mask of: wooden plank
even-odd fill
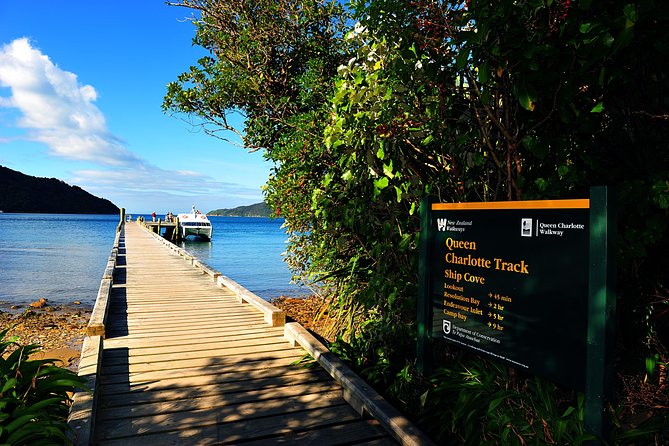
[[[77,391],[73,396],[73,400],[68,419],[68,424],[72,429],[72,441],[74,445],[87,445],[91,444],[93,437],[94,422],[97,415],[97,401],[99,385],[99,376],[100,358],[102,351],[102,336],[86,336],[83,342],[80,362],[79,365],[78,375],[85,380],[85,385],[92,391]]]
[[[281,350],[296,351],[288,345],[280,340],[275,340],[272,344],[267,343],[260,345],[245,346],[232,348],[224,350],[218,349],[212,349],[193,351],[186,351],[174,352],[168,355],[142,355],[137,357],[129,354],[110,357],[113,362],[114,366],[152,363],[158,364],[167,362],[178,361],[184,361],[201,358],[219,358],[229,356],[247,356],[274,352]],[[106,355],[112,354],[105,350],[105,357],[102,361],[106,361]]]
[[[163,322],[161,323],[159,319],[153,318],[141,318],[117,321],[116,324],[121,324],[131,329],[135,329],[139,332],[144,332],[156,329],[168,330],[172,330],[176,327],[187,330],[190,328],[200,326],[208,326],[211,324],[218,324],[225,322],[239,326],[244,326],[244,322],[250,323],[258,319],[252,315],[226,315],[218,316],[210,314],[199,316],[194,316],[190,319],[176,318],[171,319],[169,323]]]
[[[206,332],[207,335],[188,340],[188,343],[184,343],[184,339],[180,339],[169,337],[154,337],[135,339],[126,339],[122,344],[118,340],[110,339],[108,347],[123,345],[131,347],[139,354],[154,354],[162,352],[168,353],[181,348],[190,348],[194,346],[203,347],[207,345],[214,345],[220,348],[224,348],[234,342],[238,343],[257,342],[269,338],[277,339],[277,333],[267,332],[260,328],[252,331],[246,330],[242,333],[236,333],[232,332],[225,334]]]
[[[143,325],[152,323],[163,326],[170,325],[181,322],[191,322],[191,325],[196,325],[198,321],[220,320],[224,320],[234,321],[239,319],[239,317],[258,320],[257,314],[241,311],[228,314],[228,313],[220,310],[224,309],[211,309],[208,312],[206,308],[197,313],[188,313],[181,315],[164,315],[161,319],[160,313],[148,314],[131,314],[124,318],[124,322],[131,324],[139,324]],[[214,310],[219,310],[215,314]]]
[[[307,386],[296,386],[266,389],[225,395],[225,399],[218,395],[206,395],[180,400],[161,400],[144,404],[137,404],[130,406],[107,408],[101,408],[99,412],[101,419],[112,420],[124,418],[136,418],[140,417],[202,409],[215,408],[226,406],[237,406],[244,403],[263,403],[270,400],[279,401],[285,404],[285,398],[296,398],[300,397],[308,399],[324,398],[340,404],[344,402],[339,389],[333,389],[334,385],[331,381],[318,383]]]
[[[194,385],[195,381],[200,385],[215,382],[219,380],[230,380],[234,378],[233,373],[247,373],[246,379],[251,379],[273,375],[279,373],[291,374],[295,370],[295,374],[299,374],[290,364],[286,357],[269,361],[248,361],[236,364],[209,366],[205,368],[189,367],[183,367],[166,370],[152,370],[122,374],[107,374],[99,378],[99,384],[107,386],[122,385],[116,391],[127,391],[148,389],[144,386],[159,382],[161,386],[166,387],[173,384],[183,386],[184,380],[188,380],[188,385]]]
[[[357,420],[353,422],[320,428],[296,433],[292,432],[285,435],[272,438],[271,443],[277,445],[286,445],[305,444],[323,446],[331,446],[345,444],[351,444],[369,446],[381,446],[397,444],[387,437],[387,433],[383,430],[375,420]],[[244,442],[244,446],[264,446],[268,445],[267,438],[248,442]]]
[[[266,390],[278,391],[277,389],[296,386],[317,385],[328,382],[332,383],[331,379],[322,374],[300,374],[292,375],[288,374],[281,377],[271,377],[260,379],[209,384],[196,387],[189,386],[164,389],[157,388],[132,392],[119,393],[115,388],[107,394],[108,387],[101,387],[100,402],[98,408],[125,407],[161,401],[168,401],[187,400],[200,397],[217,395],[223,399],[229,394],[238,394]],[[290,400],[284,400],[284,404],[290,405]]]
[[[242,334],[248,331],[268,329],[266,324],[262,323],[247,323],[242,325],[222,324],[211,325],[207,327],[192,327],[186,331],[173,327],[169,329],[158,330],[147,332],[134,332],[118,340],[116,338],[110,337],[107,342],[111,347],[116,342],[121,342],[146,339],[157,342],[166,338],[187,341],[194,338],[229,336],[237,332]],[[278,327],[273,329],[269,327],[273,330],[282,331],[282,328]]]
[[[223,275],[221,273],[198,259],[195,259],[192,264],[200,269],[214,280],[216,280],[219,276]]]
[[[152,347],[139,347],[130,342],[126,344],[127,349],[120,350],[116,349],[110,349],[105,357],[112,361],[128,358],[130,364],[134,358],[140,361],[150,361],[158,357],[169,357],[172,359],[186,359],[194,357],[207,356],[207,352],[213,351],[218,352],[224,351],[228,352],[239,351],[243,352],[254,351],[258,348],[263,349],[267,346],[282,346],[285,348],[289,348],[284,340],[275,336],[266,336],[262,337],[254,337],[249,339],[235,340],[227,340],[219,342],[209,342],[201,343],[193,342],[179,347],[156,345]]]
[[[269,387],[293,386],[311,382],[330,381],[327,374],[320,369],[315,371],[296,367],[273,367],[275,368],[248,370],[241,372],[234,372],[211,374],[188,375],[188,387],[194,387],[197,394],[205,393],[206,386],[212,386],[214,393],[229,392],[233,385],[248,385],[248,390]],[[141,392],[157,391],[162,392],[175,390],[180,391],[184,388],[183,377],[171,377],[164,372],[159,379],[149,380],[132,375],[124,382],[109,383],[105,382],[100,383],[100,393],[122,397],[124,393],[131,394]],[[219,384],[225,384],[222,388]]]
[[[150,346],[158,344],[163,345],[184,344],[185,341],[191,342],[194,337],[199,341],[212,340],[239,339],[249,336],[262,333],[263,334],[275,336],[283,334],[283,329],[279,327],[275,328],[268,327],[264,324],[245,324],[241,326],[232,326],[226,325],[220,328],[216,328],[212,330],[208,328],[191,329],[187,331],[180,331],[176,330],[173,334],[167,335],[159,335],[153,332],[147,333],[135,333],[128,335],[123,339],[119,339],[111,338],[106,340],[106,345],[110,347],[119,346],[126,342],[134,342],[137,347],[142,347],[142,342]]]
[[[162,326],[168,327],[172,324],[168,322],[188,320],[203,320],[224,321],[233,322],[241,318],[243,318],[260,322],[263,319],[258,319],[258,313],[248,312],[233,312],[228,315],[224,308],[215,309],[210,307],[209,312],[205,307],[200,314],[194,313],[189,313],[182,316],[172,315],[166,314],[162,320]],[[144,313],[136,315],[132,314],[133,309],[129,308],[126,313],[120,312],[115,312],[118,320],[127,323],[134,323],[136,324],[149,323],[153,320],[161,323],[161,320],[157,314]],[[197,326],[194,322],[192,325]]]
[[[264,362],[271,368],[274,361],[285,361],[288,363],[295,361],[301,358],[300,354],[291,349],[275,351],[269,352],[261,356],[257,355],[250,359],[245,356],[241,356],[215,357],[215,362],[210,358],[206,357],[186,360],[187,361],[174,361],[166,360],[162,362],[144,363],[130,365],[126,364],[108,364],[103,361],[104,369],[104,373],[102,379],[119,374],[125,377],[143,373],[162,373],[166,371],[172,372],[178,370],[187,370],[193,368],[197,368],[201,374],[206,374],[210,369],[214,374],[221,367],[232,366],[239,365],[240,369],[243,369],[243,364],[260,362]]]
[[[145,446],[149,444],[196,444],[200,445],[229,443],[257,438],[267,438],[267,445],[272,443],[271,437],[290,433],[297,432],[343,422],[354,421],[358,418],[350,412],[350,408],[346,406],[338,406],[328,408],[318,409],[292,414],[282,414],[270,417],[255,419],[246,418],[238,422],[231,422],[220,425],[218,423],[202,425],[193,420],[193,427],[182,426],[172,431],[155,434],[134,435],[130,437],[121,437],[112,438],[110,443],[101,438],[98,444],[121,444],[129,446]],[[145,419],[144,424],[135,423],[136,429],[150,429],[154,423],[149,419]],[[118,439],[122,439],[122,442],[114,442]]]
[[[122,437],[172,431],[176,429],[181,429],[185,426],[211,426],[224,423],[241,422],[252,424],[256,422],[261,422],[268,417],[277,417],[299,419],[309,419],[309,412],[317,410],[323,411],[340,409],[347,404],[341,397],[337,397],[332,393],[327,394],[315,394],[299,395],[291,398],[291,405],[286,405],[284,400],[269,400],[248,402],[235,405],[221,405],[200,409],[190,409],[186,407],[178,411],[163,413],[155,413],[138,417],[130,417],[126,408],[116,409],[111,418],[105,418],[105,435],[109,437]],[[337,413],[345,412],[340,410]]]
[[[230,324],[241,325],[241,320],[245,323],[255,322],[256,323],[263,323],[262,319],[258,319],[257,315],[251,314],[247,314],[227,315],[223,313],[218,316],[206,316],[209,318],[203,320],[208,320],[210,326],[220,326],[224,327]],[[117,325],[122,324],[128,325],[128,322],[132,322],[139,329],[143,328],[141,325],[143,321],[148,324],[151,320],[143,320],[139,318],[135,320],[128,321],[123,313],[116,313],[116,318],[112,323]],[[169,324],[170,320],[165,320],[162,325],[164,329],[168,329],[174,324]],[[197,328],[197,324],[191,324],[192,328]]]
[[[146,309],[153,309],[158,304],[164,305],[170,307],[184,307],[195,304],[199,307],[212,304],[229,306],[235,299],[222,291],[218,292],[209,290],[207,293],[202,292],[195,296],[193,296],[192,290],[182,291],[176,288],[171,288],[162,293],[155,290],[148,291],[138,292],[135,290],[128,290],[114,285],[112,296],[129,298],[131,304],[139,310]]]
[[[284,312],[268,302],[262,299],[242,286],[225,276],[221,276],[216,279],[219,286],[224,286],[236,293],[241,300],[250,304],[262,312],[267,323],[273,326],[281,326],[285,325],[285,314]]]
[[[167,357],[149,361],[134,360],[130,362],[127,358],[121,359],[116,359],[111,363],[103,357],[103,365],[105,373],[130,373],[148,370],[167,370],[175,367],[179,368],[186,367],[192,363],[200,363],[213,365],[226,363],[227,358],[239,361],[240,358],[248,358],[253,355],[252,359],[258,360],[263,359],[274,359],[278,357],[291,357],[297,360],[302,357],[300,353],[291,348],[275,348],[271,347],[259,348],[255,350],[240,350],[233,352],[207,352],[210,354],[191,355],[187,358],[173,358]]]

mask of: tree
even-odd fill
[[[357,24],[348,30],[346,11],[335,1],[184,1],[177,4],[201,10],[195,42],[211,52],[169,87],[164,109],[196,114],[219,129],[235,130],[228,123],[229,114],[239,110],[245,118],[244,145],[262,150],[277,164],[266,188],[267,201],[285,220],[291,235],[288,262],[297,274],[317,285],[338,310],[340,321],[335,349],[355,363],[367,376],[413,410],[435,399],[418,397],[426,388],[437,391],[412,374],[417,268],[418,201],[428,193],[444,201],[482,201],[586,197],[591,185],[607,184],[618,187],[620,199],[619,306],[622,313],[620,358],[624,358],[625,372],[637,378],[648,372],[659,399],[666,378],[669,252],[669,170],[667,90],[669,40],[665,31],[669,16],[655,0],[609,2],[605,5],[588,0],[465,1],[417,0],[359,0],[352,3]],[[494,366],[473,362],[447,350],[454,367],[441,371],[449,397],[464,399],[447,415],[454,420],[466,413],[479,420],[479,436],[493,443],[512,435],[511,428],[523,424],[527,436],[549,442],[560,431],[564,442],[578,439],[577,406],[565,410],[572,430],[566,432],[550,389],[526,380],[508,389]],[[466,390],[473,388],[470,379],[498,386],[499,394],[484,385],[480,392],[498,402],[468,406]],[[461,431],[454,421],[450,434],[479,441],[480,437]],[[643,405],[620,406],[623,414],[652,409]],[[556,424],[538,425],[535,420],[553,417]],[[456,365],[464,361],[471,373],[464,375]],[[519,388],[532,389],[530,401]],[[532,413],[529,401],[542,403]],[[666,420],[666,412],[652,420]]]
[[[398,309],[411,309],[411,286],[390,290],[383,277],[393,284],[411,284],[416,265],[411,254],[401,259],[396,241],[418,230],[412,214],[420,194],[434,194],[444,201],[481,201],[587,197],[591,185],[607,184],[618,188],[621,208],[635,211],[620,213],[619,288],[621,370],[639,384],[644,372],[654,375],[655,387],[642,392],[655,393],[656,402],[624,405],[621,413],[662,405],[662,383],[666,383],[668,278],[667,250],[669,241],[667,224],[669,165],[666,111],[667,39],[663,31],[668,19],[657,2],[614,2],[604,6],[587,1],[467,2],[378,0],[358,3],[359,32],[349,35],[357,40],[358,54],[342,67],[333,100],[334,116],[326,132],[326,142],[339,153],[343,172],[334,172],[324,178],[319,192],[321,213],[338,215],[333,220],[349,234],[375,249],[364,249],[365,261],[359,261],[369,278],[354,275],[351,284],[374,311],[361,326],[366,329],[357,337],[362,365],[384,373],[388,385],[397,389],[404,374],[401,362],[392,371],[380,356],[378,346],[406,348],[387,327],[398,321],[408,324],[410,315],[398,316]],[[390,221],[387,232],[376,228],[360,235],[360,229],[345,225],[347,214],[369,222]]]
[[[185,0],[168,4],[193,9],[199,13],[199,18],[192,19],[197,31],[193,43],[207,50],[210,55],[200,58],[197,65],[179,76],[177,82],[170,83],[162,108],[198,116],[208,132],[214,135],[227,131],[241,136],[246,148],[271,150],[281,137],[279,130],[289,126],[290,119],[298,114],[311,111],[323,102],[329,84],[324,81],[330,78],[338,61],[338,35],[343,24],[340,18],[342,11],[336,2],[308,1]],[[241,131],[229,121],[235,113],[242,113],[246,127]]]
[[[335,1],[307,0],[231,0],[187,0],[169,4],[199,11],[199,18],[194,20],[197,32],[193,42],[211,53],[169,85],[163,105],[163,110],[186,113],[198,117],[209,133],[224,138],[227,131],[241,136],[244,146],[250,150],[263,150],[267,159],[275,165],[265,189],[266,201],[278,215],[285,217],[293,248],[287,260],[297,272],[303,272],[311,261],[310,255],[300,255],[319,221],[311,209],[311,190],[319,182],[325,162],[321,135],[328,118],[326,106],[336,69],[342,59],[343,49],[342,36],[347,17],[342,6]],[[237,129],[232,118],[236,114],[241,114],[244,120],[244,129]]]

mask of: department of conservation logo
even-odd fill
[[[451,333],[451,321],[445,320],[443,320],[443,329],[444,333],[448,335],[449,334]]]
[[[521,221],[521,236],[524,237],[532,237],[532,228],[533,222],[532,218],[522,218]]]

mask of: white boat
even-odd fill
[[[182,239],[186,239],[190,234],[200,238],[211,240],[213,233],[213,229],[210,221],[207,216],[195,210],[194,205],[190,213],[182,214],[178,214],[178,218],[181,235],[180,233]]]

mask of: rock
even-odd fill
[[[28,305],[32,308],[42,308],[48,305],[47,303],[47,299],[43,298],[38,299],[40,300],[31,303]]]
[[[9,308],[13,310],[14,310],[22,308],[22,306],[20,305],[13,305]]]
[[[81,302],[79,301],[74,301],[73,304],[76,305],[81,305]]]

